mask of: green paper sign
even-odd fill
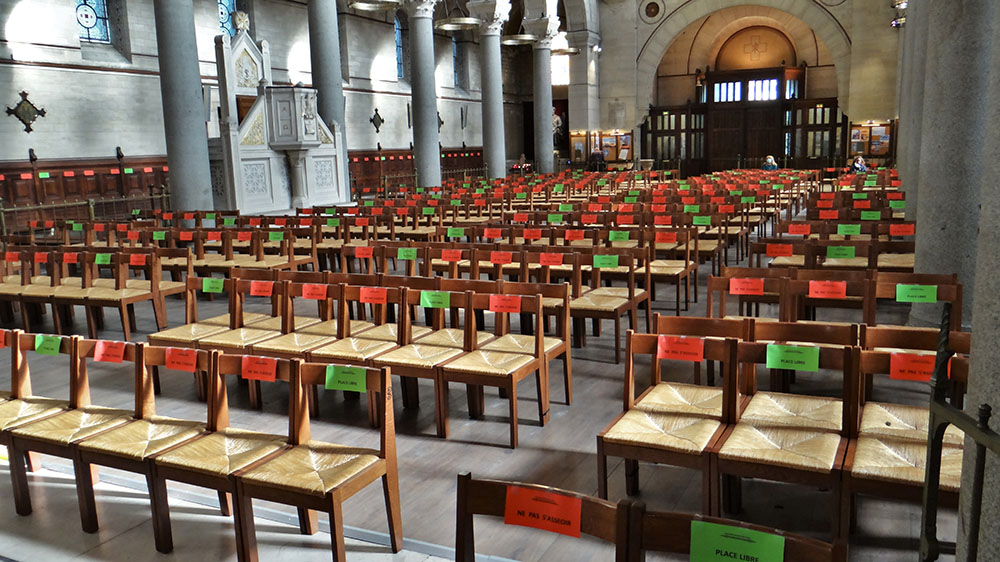
[[[826,258],[843,259],[852,259],[856,257],[856,248],[853,246],[828,246],[826,250]]]
[[[881,219],[881,215],[880,211],[861,211],[861,220],[868,221],[876,221]]]
[[[819,359],[820,351],[819,347],[769,344],[766,350],[766,367],[770,369],[786,369],[802,371],[817,372],[819,368]]]
[[[415,192],[419,194],[424,193],[425,189],[423,188],[417,188]]]
[[[732,190],[728,193],[732,196],[742,196],[743,192],[742,190]]]
[[[564,192],[565,186],[562,184],[556,184],[553,188],[553,192],[556,193],[560,193]]]
[[[696,226],[711,226],[711,216],[705,215],[707,216],[694,216],[692,220],[692,224]]]
[[[528,195],[527,192],[520,192],[515,194],[515,199],[523,200],[527,199]]]
[[[905,201],[901,200],[890,200],[889,203],[890,208],[895,209],[905,209],[906,203]]]
[[[420,307],[441,309],[450,307],[450,292],[429,291],[421,291],[420,300]]]
[[[39,179],[49,179],[50,177],[50,173],[48,172],[40,172],[38,175]]]
[[[844,236],[851,235],[856,236],[861,234],[861,224],[837,224],[837,234]]]
[[[547,215],[547,223],[559,223],[563,222],[563,214],[555,214],[551,213]]]
[[[166,239],[166,231],[153,231],[152,235],[152,239],[155,241],[165,241]]]
[[[755,196],[744,196],[742,197],[741,198],[741,204],[743,204],[754,203],[756,200]]]
[[[224,279],[212,278],[203,278],[202,291],[206,293],[222,293],[224,289]]]
[[[874,187],[877,185],[877,181],[875,180],[871,180],[873,181],[865,181],[864,184],[865,187]]]
[[[452,199],[449,204],[452,206],[460,206],[462,205],[462,201],[459,199]]]
[[[333,365],[327,365],[326,372],[325,389],[330,390],[336,390],[362,392],[367,392],[367,376],[366,369],[361,367],[349,367]]]
[[[639,190],[629,190],[628,195],[631,196],[636,196],[640,195],[641,191]],[[636,179],[640,179],[641,176],[637,176]]]
[[[627,196],[623,199],[625,203],[636,203],[638,198],[634,196]]]
[[[898,284],[896,287],[896,301],[907,303],[937,303],[937,285]]]
[[[852,193],[852,199],[855,200],[863,200],[868,198],[868,194],[866,193]]]
[[[363,202],[363,206],[368,207],[373,207],[374,205],[374,201],[372,200],[366,200]]]
[[[72,226],[72,230],[75,231],[83,231],[83,224],[81,223],[73,223]]]
[[[204,220],[210,220],[214,221],[216,218],[216,213],[206,213],[204,218],[206,219]]]
[[[700,212],[700,205],[684,205],[683,209],[685,213],[696,213]]]
[[[336,214],[336,208],[326,208],[324,214]]]
[[[125,174],[133,174],[134,172],[133,168],[125,168],[124,171]]]
[[[402,260],[416,260],[418,248],[398,248],[397,253],[397,259]]]
[[[100,253],[95,256],[95,264],[100,265],[111,265],[111,259],[112,255],[109,253]]]
[[[607,184],[607,180],[603,179],[601,179],[597,181],[597,185],[599,186],[603,186]]]
[[[758,181],[761,184],[767,184],[771,183],[771,180],[764,179],[762,179]]]
[[[679,185],[678,190],[681,191],[688,191],[691,189],[690,185],[685,185]]]
[[[619,267],[619,255],[599,255],[593,255],[592,267],[597,268],[615,268]]]
[[[630,238],[630,233],[627,231],[619,231],[613,230],[609,232],[608,241],[628,241]]]
[[[226,226],[235,226],[236,222],[236,218],[234,217],[224,217],[223,220],[223,225]]]
[[[327,219],[326,224],[326,226],[331,227],[336,227],[340,226],[341,222],[341,219],[337,218],[335,219]]]
[[[748,529],[700,521],[691,521],[690,562],[734,562],[738,560],[761,562],[783,562],[785,537]]]
[[[422,215],[427,216],[434,215],[435,213],[435,208],[433,207],[422,207]]]
[[[447,230],[447,237],[465,237],[465,228],[457,227],[448,227]]]
[[[559,212],[571,212],[575,209],[574,208],[573,204],[560,204],[558,208]]]
[[[268,233],[268,241],[284,241],[284,231],[272,231]]]
[[[52,336],[39,334],[35,336],[35,352],[42,355],[59,356],[62,338],[58,336]]]
[[[141,209],[134,209],[130,212],[133,216],[137,216],[141,214]]]
[[[475,193],[480,194],[485,193],[485,188],[477,188],[475,191]]]

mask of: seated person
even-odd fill
[[[778,166],[773,156],[772,155],[768,155],[765,160],[764,165],[763,163],[762,169],[766,171],[773,171],[778,170]]]
[[[854,160],[851,165],[851,173],[855,173],[855,174],[867,172],[867,168],[864,161],[863,157],[859,155]]]

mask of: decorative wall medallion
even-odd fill
[[[377,108],[375,108],[373,116],[368,120],[372,123],[376,130],[377,135],[380,131],[381,126],[386,122],[380,115]]]
[[[639,14],[644,23],[653,24],[660,20],[664,11],[662,3],[662,0],[650,0],[640,3]]]
[[[29,92],[23,91],[20,92],[21,100],[13,107],[7,107],[6,110],[7,115],[11,115],[17,118],[24,126],[24,130],[28,133],[32,132],[32,123],[39,117],[45,117],[46,111],[35,106],[32,102],[28,100]]]

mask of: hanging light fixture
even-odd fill
[[[501,36],[501,45],[508,46],[529,45],[534,43],[538,40],[538,36],[525,32],[524,28],[523,19],[517,33],[508,35]]]
[[[360,11],[373,12],[377,12],[393,10],[400,8],[402,4],[401,0],[351,0],[348,4],[348,8]]]
[[[455,0],[455,7],[454,11],[449,7],[448,0],[444,0],[444,5],[447,17],[437,20],[434,25],[435,29],[443,31],[457,31],[477,29],[482,23],[481,19],[472,16],[463,12],[459,0]]]
[[[567,35],[565,31],[561,31],[553,38],[551,52],[552,56],[566,56],[579,54],[581,52],[579,48],[569,46]]]

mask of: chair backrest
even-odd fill
[[[865,323],[873,323],[875,318],[875,290],[874,283],[869,280],[854,281],[850,280],[823,279],[801,280],[796,279],[788,281],[786,288],[789,315],[785,315],[787,321],[795,321],[801,319],[805,314],[805,307],[820,308],[856,308],[853,301],[848,301],[849,297],[861,298],[861,321]]]
[[[778,320],[785,320],[789,312],[785,289],[789,279],[781,277],[777,278],[759,277],[734,277],[730,278],[710,276],[707,283],[707,295],[706,311],[709,317],[724,318],[727,314],[727,297],[754,296],[774,295],[778,305]],[[717,302],[717,307],[713,304]]]
[[[28,352],[33,351],[39,354],[52,356],[65,355],[69,356],[70,387],[69,392],[70,406],[74,408],[89,405],[89,392],[85,392],[77,377],[77,347],[80,336],[62,336],[39,334],[26,334],[18,329],[5,333],[5,339],[11,350],[12,369],[11,373],[12,383],[12,398],[24,398],[32,396]]]
[[[160,376],[167,374],[174,374],[189,376],[193,373],[208,372],[211,367],[211,356],[213,352],[188,348],[182,348],[151,346],[144,343],[137,343],[134,351],[135,361],[138,369],[136,387],[136,402],[135,409],[137,418],[146,419],[156,414],[155,408],[153,380],[148,369],[155,366]]]
[[[302,361],[255,356],[244,356],[213,351],[208,376],[208,388],[209,412],[208,427],[209,431],[218,431],[229,426],[229,411],[227,387],[225,376],[232,376],[243,379],[289,382],[293,380],[293,370],[297,371]],[[298,429],[302,426],[294,421],[296,402],[299,398],[294,391],[289,391],[289,444],[298,444]]]
[[[77,352],[75,356],[75,372],[72,377],[70,406],[77,407],[90,405],[90,387],[88,369],[88,359],[95,362],[122,363],[132,363],[133,383],[138,395],[141,388],[149,391],[149,402],[137,400],[135,406],[135,414],[137,418],[143,418],[145,413],[144,409],[147,405],[151,406],[152,380],[148,377],[144,380],[145,371],[142,364],[142,357],[138,350],[139,344],[127,342],[103,340],[79,339],[76,344]]]
[[[829,543],[767,527],[732,520],[687,513],[647,511],[643,502],[634,502],[630,505],[628,562],[642,562],[647,552],[691,554],[693,526],[705,524],[726,526],[724,530],[701,527],[710,531],[724,531],[723,536],[712,534],[708,545],[713,551],[733,545],[732,555],[727,554],[727,559],[756,560],[752,557],[738,558],[740,548],[768,539],[756,533],[779,536],[783,545],[783,562],[846,562],[846,545],[841,541]]]
[[[617,562],[626,561],[628,528],[628,500],[623,500],[616,505],[606,500],[545,486],[504,481],[474,479],[469,472],[458,474],[456,526],[456,562],[475,562],[475,548],[474,515],[484,515],[504,518],[505,523],[529,526],[573,536],[584,534],[615,544]]]

